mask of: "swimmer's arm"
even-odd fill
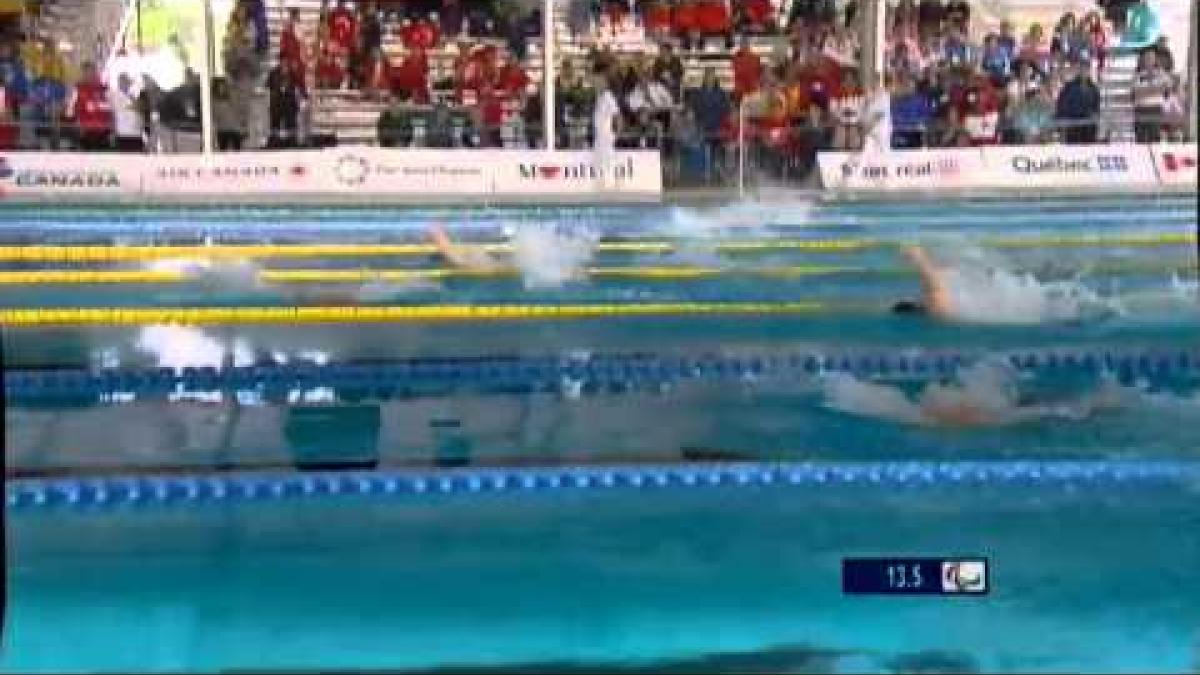
[[[927,311],[933,316],[948,316],[952,311],[951,295],[940,271],[921,246],[909,246],[904,249],[904,255],[916,268],[921,280],[922,290]]]
[[[449,238],[443,225],[439,223],[433,223],[429,229],[429,234],[435,246],[446,260],[456,267],[483,272],[492,272],[502,269],[501,265],[485,253],[475,254],[454,244]]]

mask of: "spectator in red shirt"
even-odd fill
[[[437,48],[441,40],[441,29],[438,22],[436,13],[432,13],[426,18],[418,20],[414,23],[412,39],[416,47],[425,51],[431,51]]]
[[[404,92],[415,104],[427,104],[430,100],[428,77],[429,70],[427,54],[423,51],[415,50],[407,53],[401,61],[400,66],[391,68],[392,90],[398,92]]]
[[[775,8],[770,0],[743,0],[741,7],[742,30],[747,32],[760,33],[774,32],[777,28]]]
[[[112,106],[109,102],[108,89],[102,80],[94,64],[86,62],[82,78],[74,89],[66,107],[67,117],[73,121],[78,130],[79,136],[78,146],[84,150],[111,149],[114,126],[114,115]]]
[[[300,14],[298,9],[292,9],[289,13],[289,17],[281,32],[279,44],[279,62],[286,69],[290,71],[295,81],[303,82],[307,79],[306,74],[307,67],[305,49],[300,37]]]
[[[760,57],[750,49],[747,42],[743,42],[741,46],[732,58],[732,67],[734,75],[734,99],[738,100],[747,95],[758,91],[760,87],[763,73],[763,67]]]
[[[657,0],[648,6],[645,11],[643,21],[647,34],[656,39],[664,39],[670,35],[673,24],[672,10],[669,4],[663,0]]]
[[[716,36],[722,36],[726,39],[727,49],[733,49],[733,29],[729,6],[725,0],[701,0],[697,10],[697,18],[700,31],[705,37]]]
[[[335,7],[328,16],[329,36],[331,40],[338,43],[346,54],[352,53],[358,46],[359,21],[355,14],[348,9],[344,0],[338,0]]]
[[[498,59],[496,80],[498,89],[510,99],[517,99],[525,92],[530,82],[529,78],[519,63],[502,54]]]
[[[317,87],[323,89],[337,89],[342,87],[345,82],[348,55],[342,43],[332,38],[330,24],[325,24],[318,29],[316,74]]]
[[[699,42],[701,36],[700,32],[701,28],[699,6],[696,0],[680,0],[675,8],[673,17],[675,33],[682,39],[682,45],[685,50],[693,49]]]

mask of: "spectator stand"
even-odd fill
[[[388,107],[386,96],[376,95],[348,81],[344,86],[336,88],[315,86],[311,88],[309,131],[319,144],[378,144],[378,125],[381,115]],[[470,117],[470,105],[462,106],[456,101],[455,66],[459,54],[458,45],[465,42],[475,47],[490,47],[498,51],[507,46],[505,37],[493,32],[482,34],[477,31],[471,35],[442,36],[437,45],[426,53],[428,64],[427,78],[430,99],[428,103],[409,103],[403,106],[415,122],[413,143],[420,145],[425,133],[422,121],[431,115],[434,104],[445,104],[455,112],[454,118],[459,125],[454,134],[456,139],[469,136],[461,121]],[[312,50],[318,33],[322,6],[335,7],[335,3],[318,0],[286,0],[286,2],[270,2],[267,6],[271,62],[279,53],[281,37],[290,12],[298,11],[304,49]],[[406,53],[403,44],[403,25],[398,13],[407,3],[384,2],[378,3],[390,17],[383,23],[382,49],[393,67],[400,65]],[[531,95],[538,90],[542,72],[540,37],[526,41],[527,57],[521,64],[529,80],[526,92]],[[524,137],[518,128],[522,110],[506,105],[502,127],[502,139],[505,146],[519,145]],[[310,85],[317,84],[310,71]]]

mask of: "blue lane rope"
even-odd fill
[[[1099,488],[1171,484],[1200,486],[1200,462],[1172,461],[1097,460],[1093,461],[1020,461],[809,463],[737,463],[714,465],[639,465],[529,469],[451,469],[420,471],[379,470],[367,472],[202,474],[184,476],[116,477],[65,479],[20,479],[10,481],[6,507],[15,513],[50,510],[175,507],[201,506],[222,503],[274,502],[335,497],[413,497],[494,493],[525,493],[614,489],[645,490],[676,488],[793,486],[800,487],[916,487],[1000,485],[1008,487],[1040,487],[1067,486]]]
[[[240,391],[262,386],[277,389],[310,389],[322,387],[379,392],[418,386],[551,389],[570,383],[633,388],[662,385],[680,381],[810,376],[834,371],[875,378],[918,378],[950,375],[982,356],[958,352],[907,355],[888,352],[809,352],[784,354],[728,356],[595,355],[584,359],[559,356],[506,358],[414,359],[361,363],[331,363],[323,365],[296,363],[223,368],[209,367],[86,370],[82,369],[9,371],[4,376],[4,388],[10,403],[99,398],[117,393],[148,396],[179,392]],[[1147,377],[1168,378],[1200,376],[1200,349],[1114,349],[1026,350],[1001,355],[1021,371],[1044,373],[1115,374],[1124,379]]]

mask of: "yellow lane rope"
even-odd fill
[[[595,267],[587,269],[587,276],[596,279],[619,279],[649,281],[683,281],[733,277],[782,279],[824,275],[849,274],[872,276],[909,276],[914,273],[908,268],[876,268],[849,266],[804,265],[799,266],[745,267],[663,266],[659,267]],[[456,278],[514,278],[520,276],[516,269],[479,271],[450,268],[411,269],[280,269],[262,270],[257,276],[261,282],[279,284],[353,283],[437,281]],[[32,270],[0,271],[0,286],[29,285],[85,285],[174,284],[196,281],[199,277],[187,272],[175,270],[42,269]],[[1138,263],[1097,264],[1090,269],[1097,273],[1121,273],[1154,272],[1195,275],[1189,263]]]
[[[119,308],[115,307],[11,309],[0,310],[0,324],[9,327],[90,326],[121,326],[163,324],[203,325],[238,324],[281,324],[466,321],[554,320],[596,318],[692,316],[703,315],[795,315],[832,311],[825,304],[817,302],[709,302],[666,303],[527,305],[350,306],[278,307],[227,307]]]
[[[0,261],[51,262],[110,262],[170,259],[234,259],[414,256],[435,255],[439,251],[431,244],[322,244],[304,245],[278,244],[240,245],[135,246],[0,246]],[[1195,243],[1195,236],[1189,233],[1109,236],[1006,237],[985,239],[983,245],[1004,248],[1119,246],[1157,246]],[[766,240],[711,242],[711,248],[724,253],[746,253],[780,251],[841,252],[900,245],[904,242],[869,239],[774,239]],[[599,252],[655,254],[668,253],[690,247],[667,241],[628,241],[624,242],[602,242],[596,246]],[[512,252],[512,245],[499,243],[463,246],[498,253]],[[704,247],[707,243],[701,242],[693,246]]]
[[[450,268],[430,269],[286,269],[262,270],[257,277],[261,282],[290,284],[320,283],[406,282],[455,278],[500,278],[519,277],[518,270],[495,270],[479,271]],[[745,276],[782,278],[869,271],[865,268],[816,265],[735,269],[715,267],[597,267],[586,270],[589,277],[600,278],[656,280],[683,280],[715,278],[722,276]],[[181,283],[197,279],[196,275],[174,270],[92,270],[59,269],[41,270],[0,271],[0,285],[99,284],[160,284]]]

